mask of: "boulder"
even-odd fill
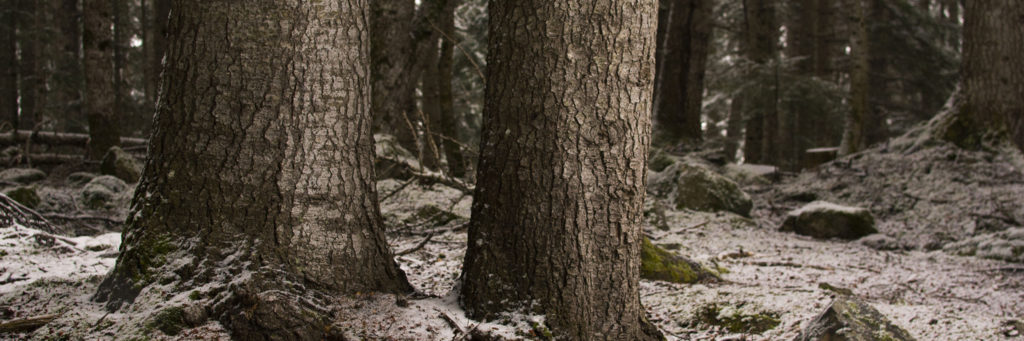
[[[747,164],[738,164],[730,163],[722,167],[724,175],[741,184],[766,184],[779,179],[779,172],[778,167],[769,165]]]
[[[36,209],[41,202],[41,200],[34,187],[30,186],[21,186],[9,190],[4,193],[6,195],[17,202],[29,208]]]
[[[141,176],[143,166],[140,162],[119,147],[115,146],[110,148],[104,156],[101,163],[100,168],[101,174],[114,176],[128,183],[134,183],[138,181]]]
[[[46,173],[38,169],[26,168],[12,168],[0,171],[0,181],[24,184],[28,184],[40,181],[46,178]]]
[[[851,240],[860,238],[877,232],[874,219],[868,210],[863,208],[844,206],[823,201],[815,201],[788,213],[779,231],[792,232],[821,239],[837,238]]]
[[[912,336],[903,329],[893,324],[883,315],[873,307],[852,297],[839,295],[825,310],[813,320],[808,323],[794,341],[840,340],[857,341],[891,340],[896,341],[915,340]]]
[[[65,180],[65,183],[72,186],[79,187],[83,186],[99,175],[91,173],[85,172],[76,172],[68,175]]]
[[[710,212],[721,211],[727,211],[748,217],[753,206],[750,196],[741,190],[738,184],[728,178],[713,171],[709,167],[693,161],[683,161],[673,163],[667,166],[660,172],[655,172],[649,175],[649,182],[648,191],[657,196],[664,196],[674,202],[677,209],[687,209]]]
[[[642,262],[641,271],[641,278],[676,283],[685,283],[714,282],[719,280],[718,275],[694,261],[681,257],[659,247],[654,245],[646,236],[643,240],[641,255]]]
[[[109,175],[104,175],[92,179],[82,190],[82,198],[85,205],[90,208],[95,209],[100,209],[107,208],[111,202],[115,199],[118,194],[126,190],[128,187],[126,183],[120,179]]]

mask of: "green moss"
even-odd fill
[[[726,308],[713,303],[703,306],[697,313],[696,317],[697,322],[707,325],[720,326],[734,333],[742,333],[759,334],[772,329],[779,325],[781,321],[776,313],[766,313],[744,314],[739,307],[735,307],[727,306]]]
[[[6,195],[17,202],[29,208],[36,208],[41,202],[41,200],[37,193],[35,188],[31,186],[21,186],[7,192]]]
[[[650,169],[656,172],[660,172],[664,170],[676,162],[676,160],[662,150],[653,150],[648,164]]]
[[[676,283],[695,283],[704,280],[717,279],[716,275],[698,264],[688,260],[656,246],[648,239],[644,237],[641,252],[641,277],[646,279],[666,281]]]
[[[148,324],[148,327],[154,328],[170,336],[175,336],[181,332],[185,327],[184,310],[180,307],[170,307],[156,314]]]
[[[834,292],[841,295],[852,296],[853,294],[852,290],[845,288],[840,287],[836,287],[828,283],[823,282],[819,283],[819,288],[825,290]]]
[[[189,295],[189,299],[194,300],[198,300],[201,298],[201,294],[199,291],[193,290]]]

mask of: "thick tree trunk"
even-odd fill
[[[656,91],[654,95],[654,113],[659,133],[667,143],[692,142],[702,140],[701,115],[704,75],[711,31],[713,1],[703,0],[661,0],[659,8],[657,51]]]
[[[456,115],[454,108],[454,97],[452,87],[455,40],[454,10],[458,1],[452,1],[451,10],[445,16],[439,25],[442,35],[437,69],[439,75],[436,79],[438,92],[440,121],[438,126],[440,137],[434,139],[444,151],[447,163],[449,174],[454,177],[461,178],[465,176],[465,164],[460,144],[457,139],[460,119]]]
[[[20,129],[33,129],[40,118],[40,109],[41,89],[43,82],[39,59],[39,54],[41,46],[41,31],[38,24],[39,14],[37,0],[20,0],[18,6],[18,41],[20,53],[19,72],[20,118],[19,123]]]
[[[313,3],[299,0],[227,1],[179,0],[172,3],[168,56],[150,153],[126,226],[122,251],[114,271],[104,282],[97,298],[112,300],[111,306],[132,301],[140,289],[173,272],[181,276],[170,287],[185,292],[204,286],[226,290],[209,311],[238,339],[323,339],[325,330],[322,307],[301,304],[319,293],[404,292],[412,290],[386,243],[374,185],[374,144],[371,132],[369,46],[369,1],[361,0]],[[233,274],[244,270],[252,276],[238,280]]]
[[[959,124],[955,124],[942,136],[965,147],[972,147],[992,143],[992,139],[1006,136],[1024,151],[1024,96],[1024,60],[1019,57],[1024,54],[1024,32],[1021,28],[1021,20],[1024,16],[1024,2],[1013,0],[990,0],[986,1],[966,1],[964,11],[962,79],[964,96],[957,113]]]
[[[419,121],[415,112],[408,111],[415,107],[414,102],[415,78],[410,78],[414,61],[414,41],[411,34],[417,5],[413,0],[371,0],[371,49],[372,71],[372,110],[374,117],[375,131],[383,131],[394,135],[401,146],[415,153],[417,149],[417,136],[415,123]]]
[[[0,126],[4,126],[3,122],[7,123],[6,129],[17,129],[19,119],[18,115],[17,60],[17,53],[16,22],[18,18],[15,14],[17,0],[0,0],[0,48]]]
[[[871,107],[869,101],[869,87],[870,55],[867,22],[867,6],[864,2],[869,0],[847,0],[847,7],[851,9],[852,19],[851,25],[852,29],[850,41],[851,50],[850,55],[850,103],[851,109],[847,114],[842,139],[838,153],[839,157],[855,153],[865,148],[865,119],[870,116]],[[882,124],[880,121],[873,124]]]
[[[490,2],[490,20],[486,98],[479,171],[463,273],[462,300],[470,316],[480,319],[492,318],[503,312],[523,310],[546,315],[546,323],[556,336],[571,340],[656,340],[662,336],[647,319],[639,298],[639,286],[642,205],[645,189],[653,77],[657,3],[653,0],[523,0]]]
[[[120,135],[119,130],[119,120],[115,106],[113,58],[114,42],[112,27],[113,14],[112,1],[108,0],[83,0],[83,37],[85,89],[85,102],[84,111],[88,120],[90,140],[87,156],[95,160],[101,159],[110,147],[118,145]]]

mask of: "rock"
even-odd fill
[[[796,210],[789,212],[782,225],[780,231],[790,232],[822,239],[836,238],[852,240],[877,232],[874,219],[868,210],[863,208],[844,206],[822,201],[815,201]]]
[[[5,194],[12,199],[29,208],[35,209],[41,204],[41,200],[34,187],[30,186],[22,186],[6,191]]]
[[[899,241],[889,236],[882,234],[874,234],[861,238],[859,241],[861,244],[876,250],[883,251],[889,251],[906,249]]]
[[[807,325],[794,341],[838,340],[861,341],[888,340],[898,341],[915,340],[912,336],[900,327],[894,325],[883,315],[871,306],[854,298],[846,296],[839,296],[818,316]]]
[[[143,166],[140,162],[119,147],[115,146],[110,148],[104,156],[101,163],[100,168],[101,174],[106,175],[112,175],[128,183],[134,183],[138,181],[141,176]]]
[[[675,204],[677,209],[687,209],[710,212],[721,211],[727,211],[748,217],[753,206],[750,196],[741,190],[735,182],[726,177],[714,172],[708,167],[694,161],[680,161],[667,166],[663,171],[650,174],[648,190],[656,196],[662,195],[672,200]]]
[[[746,303],[735,305],[727,304],[711,303],[703,306],[698,309],[694,317],[694,322],[699,325],[716,326],[722,327],[733,333],[760,334],[777,327],[781,321],[778,314],[773,312],[766,312],[752,304]]]
[[[974,256],[982,258],[993,259],[1017,263],[1024,263],[1024,228],[1019,227],[1017,228],[1012,228],[1002,231],[975,236],[965,240],[949,244],[942,248],[944,252],[964,256]]]
[[[92,209],[100,209],[107,208],[111,202],[115,199],[117,194],[125,191],[128,187],[126,183],[120,179],[109,175],[103,175],[95,178],[85,185],[82,191],[82,198],[86,206]]]
[[[83,186],[99,175],[87,172],[76,172],[68,175],[65,181],[66,184],[71,185],[77,187]]]
[[[696,262],[674,254],[654,245],[650,240],[645,237],[643,241],[641,253],[642,264],[641,271],[641,278],[652,280],[657,280],[675,283],[685,283],[714,282],[719,280],[718,275],[702,266]]]
[[[723,168],[723,174],[738,183],[743,184],[766,184],[779,179],[778,167],[769,165],[747,164],[740,164],[728,163]]]
[[[0,181],[25,184],[29,184],[46,179],[46,173],[38,169],[24,168],[12,168],[0,171]]]

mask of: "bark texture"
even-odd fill
[[[18,105],[17,100],[18,96],[17,79],[17,52],[15,4],[17,0],[2,0],[0,8],[0,121],[9,123],[8,129],[18,129]]]
[[[145,60],[145,91],[147,107],[151,109],[155,107],[159,93],[159,86],[161,81],[162,63],[167,47],[167,26],[171,0],[144,0],[148,6],[141,11],[145,17],[143,25],[144,33],[143,43]]]
[[[83,110],[87,116],[90,139],[87,156],[94,160],[100,160],[110,147],[118,145],[120,136],[118,112],[115,106],[113,56],[114,51],[113,18],[113,8],[111,0],[83,0],[83,38],[85,89],[85,104]]]
[[[639,298],[642,201],[645,193],[647,151],[649,146],[651,95],[653,88],[656,6],[655,0],[494,0],[489,3],[490,18],[486,98],[479,173],[465,259],[461,298],[470,316],[485,320],[507,311],[529,311],[543,315],[555,336],[573,340],[656,340],[662,336],[647,319]]]
[[[867,21],[867,6],[864,0],[847,0],[847,7],[851,9],[852,27],[850,42],[850,99],[851,110],[847,113],[841,144],[838,152],[839,156],[843,156],[855,153],[865,148],[865,119],[871,116],[870,112],[872,109],[869,102],[870,70],[870,56]],[[881,121],[872,124],[882,125]]]
[[[172,3],[167,60],[149,157],[126,224],[121,256],[96,298],[111,301],[110,307],[134,300],[140,289],[169,274],[178,275],[172,287],[183,292],[209,284],[225,289],[208,309],[238,339],[290,339],[319,340],[325,337],[326,312],[316,304],[303,304],[318,293],[403,292],[412,290],[386,243],[374,183],[369,51],[369,0],[311,2],[298,0],[221,1],[177,0]]]
[[[704,77],[711,33],[712,13],[712,0],[660,0],[657,45],[657,67],[655,79],[654,112],[659,133],[671,144],[687,141],[702,141],[701,114]]]
[[[1018,147],[1024,150],[1024,68],[1024,28],[1024,2],[1013,0],[964,1],[963,55],[962,74],[964,98],[959,110],[959,117],[969,128],[959,134],[961,141],[968,145],[983,142],[991,136],[1006,134]]]

